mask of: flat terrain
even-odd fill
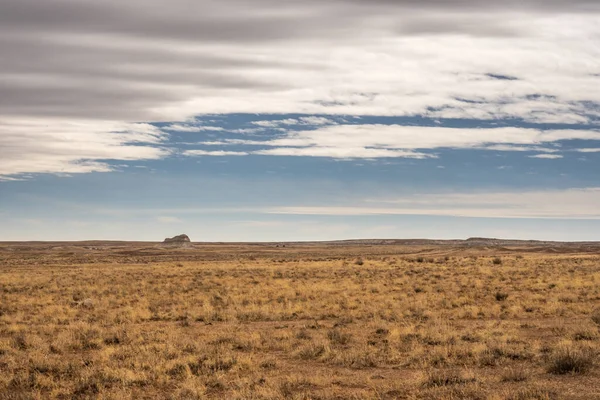
[[[600,243],[513,242],[475,239],[468,241],[372,241],[270,244],[191,244],[184,247],[168,247],[153,243],[95,242],[61,243],[0,243],[0,399],[60,398],[143,399],[513,399],[600,399],[600,296]]]

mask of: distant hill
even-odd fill
[[[178,245],[191,243],[190,237],[185,234],[183,234],[170,238],[165,238],[163,242],[163,244],[171,244]]]

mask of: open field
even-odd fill
[[[593,312],[600,307],[600,244],[578,244],[490,242],[367,241],[323,244],[195,244],[182,248],[146,243],[93,242],[69,243],[0,243],[0,399],[58,398],[287,399],[600,399],[600,312]]]

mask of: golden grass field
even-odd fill
[[[509,399],[516,400],[569,399],[600,399],[600,312],[595,311],[600,305],[600,248],[562,250],[522,245],[511,248],[443,245],[289,244],[284,247],[274,245],[193,245],[188,248],[167,248],[147,243],[84,243],[0,243],[0,399],[141,399]]]

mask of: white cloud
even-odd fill
[[[529,158],[546,159],[560,159],[564,157],[562,155],[552,154],[537,154],[535,155],[529,156]]]
[[[244,156],[250,154],[246,152],[226,151],[214,151],[194,150],[187,150],[183,152],[183,155],[190,156]]]
[[[242,129],[238,129],[230,131],[233,133],[243,134],[247,134],[250,135],[265,131],[261,128],[244,128]]]
[[[529,152],[534,151],[548,153],[554,153],[559,150],[552,148],[548,148],[537,146],[523,146],[507,145],[501,144],[503,145],[491,145],[481,148],[486,150],[501,151]]]
[[[583,149],[578,149],[574,151],[585,153],[595,153],[600,152],[600,148],[581,148]]]
[[[369,125],[332,125],[306,131],[290,131],[283,135],[270,140],[229,139],[200,143],[206,145],[231,145],[258,146],[263,148],[258,150],[247,150],[249,154],[284,156],[306,156],[340,158],[376,158],[393,157],[420,158],[435,157],[418,151],[420,150],[433,150],[446,148],[459,149],[475,149],[499,151],[534,151],[548,153],[556,153],[558,148],[543,146],[555,145],[557,141],[573,139],[590,140],[600,140],[600,131],[588,130],[543,130],[513,127],[495,128],[475,128],[469,129],[434,127],[367,124]],[[563,156],[552,154],[542,154],[534,157],[539,158],[560,158]]]
[[[582,219],[600,219],[600,188],[586,188],[580,189],[515,192],[479,193],[425,193],[391,199],[367,199],[352,206],[291,206],[273,208],[266,212],[273,214],[324,215],[423,215],[500,218],[559,218]]]
[[[14,181],[22,181],[26,179],[22,178],[17,178],[6,176],[4,176],[0,175],[0,182],[4,181],[9,182]]]
[[[332,125],[337,124],[337,122],[331,119],[323,117],[315,116],[311,116],[307,117],[303,117],[299,118],[299,120],[302,124],[309,125]]]
[[[283,119],[279,120],[269,120],[257,121],[253,121],[252,124],[263,127],[268,128],[275,128],[284,125],[296,125],[300,122],[299,121],[298,119]]]
[[[221,127],[209,126],[198,126],[190,125],[176,124],[172,124],[162,128],[163,130],[170,131],[192,132],[213,131],[224,131],[225,129]]]
[[[336,121],[325,117],[317,116],[307,116],[296,119],[292,118],[256,121],[253,121],[252,124],[267,128],[278,128],[282,126],[311,125],[313,126],[326,125],[334,125],[338,123]]]
[[[433,156],[418,152],[399,150],[381,149],[358,147],[343,147],[339,146],[335,147],[314,146],[316,147],[280,147],[272,149],[253,151],[252,154],[260,155],[281,156],[298,156],[325,157],[342,159],[359,158],[365,158],[369,159],[376,158],[389,158],[393,157],[410,158],[432,158]]]
[[[166,135],[154,126],[141,123],[128,123],[108,121],[28,119],[0,117],[0,175],[8,176],[29,173],[46,173],[65,174],[112,171],[112,167],[104,161],[109,160],[131,161],[157,159],[168,156],[169,151],[159,146],[166,139]]]

